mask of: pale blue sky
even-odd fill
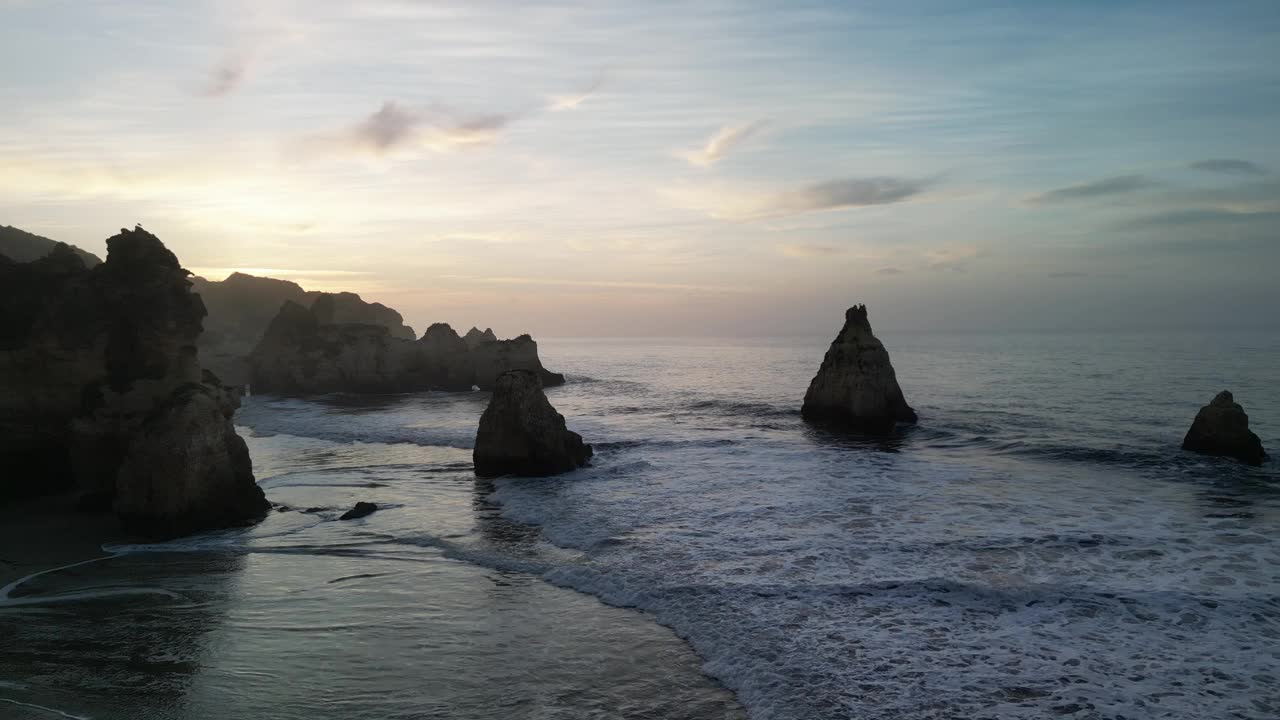
[[[1274,2],[434,3],[407,0],[178,2],[0,0],[0,221],[103,253],[103,238],[137,221],[160,236],[190,268],[211,277],[254,268],[322,289],[349,288],[398,308],[418,329],[435,320],[545,335],[828,333],[852,302],[868,302],[876,326],[897,329],[1278,326],[1280,233],[1280,4]]]

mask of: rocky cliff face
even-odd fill
[[[485,342],[496,342],[498,339],[491,328],[487,328],[482,332],[474,326],[462,337],[467,346],[473,348]]]
[[[347,292],[320,293],[311,306],[321,324],[356,324],[379,325],[387,328],[391,337],[413,340],[416,336],[414,330],[405,324],[400,313],[380,303],[369,303],[362,300],[358,294]]]
[[[406,325],[398,312],[379,303],[369,303],[353,292],[327,293],[305,290],[296,283],[268,277],[260,277],[237,272],[220,281],[210,281],[200,278],[193,278],[194,288],[203,298],[209,313],[199,343],[200,354],[205,364],[213,368],[225,381],[238,386],[249,382],[250,370],[247,358],[260,341],[271,322],[286,302],[292,302],[305,308],[314,308],[320,323],[325,325],[352,324],[380,325],[387,328],[391,336],[411,340],[415,338],[414,330]]]
[[[0,463],[8,470],[0,484],[0,496],[36,495],[75,487],[92,507],[115,507],[134,529],[177,534],[249,520],[268,506],[253,478],[247,453],[240,453],[230,419],[232,396],[201,370],[195,345],[206,310],[176,258],[156,237],[139,228],[107,239],[108,261],[90,270],[65,245],[37,263],[0,265],[0,426]],[[163,431],[169,452],[194,452],[196,438],[212,449],[180,475],[129,465],[128,458],[146,454],[147,439]],[[234,514],[215,508],[214,496],[238,509]]]
[[[564,419],[547,400],[537,374],[527,370],[512,370],[503,373],[496,379],[492,397],[480,421],[473,453],[475,472],[479,477],[494,477],[503,475],[542,476],[556,475],[584,466],[592,455],[592,447],[583,443],[581,436],[567,429]]]
[[[30,233],[11,226],[0,226],[0,255],[20,264],[35,261],[48,255],[58,246],[62,244],[48,238]],[[80,258],[86,267],[94,267],[102,262],[97,256],[73,246],[67,246]]]
[[[888,432],[897,422],[914,423],[917,415],[907,404],[898,383],[887,350],[872,332],[864,304],[849,309],[842,329],[831,345],[805,396],[802,413],[807,420],[835,423],[865,432]]]
[[[447,323],[432,324],[418,341],[395,337],[381,325],[324,322],[331,317],[313,307],[309,309],[288,302],[271,324],[250,357],[252,385],[256,391],[294,394],[341,392],[407,392],[425,390],[449,390],[492,389],[498,375],[510,369],[527,369],[536,373],[548,385],[563,384],[563,376],[544,370],[538,357],[536,343],[527,335],[511,340],[486,340],[473,345],[457,334]]]
[[[1184,449],[1204,454],[1231,457],[1251,465],[1260,465],[1267,457],[1259,437],[1249,430],[1249,420],[1241,405],[1235,402],[1232,393],[1223,390],[1199,411],[1182,444]]]

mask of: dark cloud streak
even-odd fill
[[[795,190],[782,193],[772,200],[766,210],[771,213],[785,214],[889,204],[900,202],[924,192],[929,183],[921,180],[886,177],[873,177],[836,180],[817,183]]]
[[[1242,176],[1261,176],[1267,174],[1267,170],[1258,164],[1244,160],[1219,158],[1202,160],[1189,164],[1191,169],[1222,174]]]
[[[1157,183],[1143,175],[1126,175],[1112,177],[1052,190],[1032,198],[1032,203],[1043,204],[1100,198],[1131,193],[1154,187]]]

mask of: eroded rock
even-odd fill
[[[567,429],[565,421],[545,397],[538,374],[528,370],[510,370],[497,377],[489,404],[481,417],[473,453],[475,472],[479,477],[494,477],[503,475],[542,476],[556,475],[584,466],[592,455],[592,447],[582,442],[581,436]]]
[[[906,402],[898,382],[887,351],[872,331],[864,304],[847,309],[844,326],[829,348],[805,395],[802,414],[806,420],[832,423],[867,432],[889,432],[898,423],[914,423],[917,419],[916,413]]]
[[[1259,437],[1249,430],[1249,420],[1241,405],[1235,402],[1232,393],[1224,390],[1216,395],[1211,402],[1198,412],[1182,444],[1183,449],[1209,455],[1231,457],[1251,465],[1260,465],[1267,457]]]

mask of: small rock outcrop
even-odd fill
[[[409,392],[427,390],[465,391],[477,387],[483,390],[492,389],[498,375],[510,369],[527,369],[537,373],[545,386],[563,384],[564,376],[545,370],[538,357],[536,343],[526,334],[512,340],[486,340],[473,344],[459,335],[445,322],[430,325],[419,340],[411,340],[393,336],[383,324],[329,323],[319,300],[311,309],[288,301],[273,320],[249,358],[252,385],[256,391],[290,394],[305,394],[339,392]]]
[[[498,376],[489,404],[481,417],[473,453],[475,472],[479,477],[494,477],[504,475],[533,476],[550,476],[570,471],[586,465],[592,454],[591,446],[583,443],[581,436],[567,429],[565,421],[545,397],[538,374],[528,370],[510,370]]]
[[[370,502],[360,501],[354,506],[339,517],[339,520],[349,520],[362,518],[375,512],[380,508],[375,504]]]
[[[1182,444],[1183,449],[1203,454],[1230,457],[1251,465],[1260,465],[1267,457],[1259,437],[1249,430],[1249,420],[1241,405],[1235,402],[1232,393],[1223,390],[1198,412]]]
[[[811,382],[804,400],[802,415],[806,420],[836,424],[867,432],[889,432],[898,423],[914,423],[917,419],[916,413],[906,402],[892,366],[888,352],[872,331],[864,304],[847,309],[845,324],[829,348],[818,372]]]
[[[473,326],[463,337],[463,339],[469,348],[474,348],[485,342],[496,342],[498,339],[491,328],[486,328],[482,333],[478,328]]]
[[[268,505],[254,480],[248,455],[230,420],[238,399],[200,366],[195,345],[206,310],[175,256],[154,236],[139,228],[107,239],[108,260],[90,269],[64,244],[36,262],[0,264],[0,464],[0,498],[76,490],[86,508],[115,508],[126,527],[150,534],[169,536],[247,522],[266,512]]]

